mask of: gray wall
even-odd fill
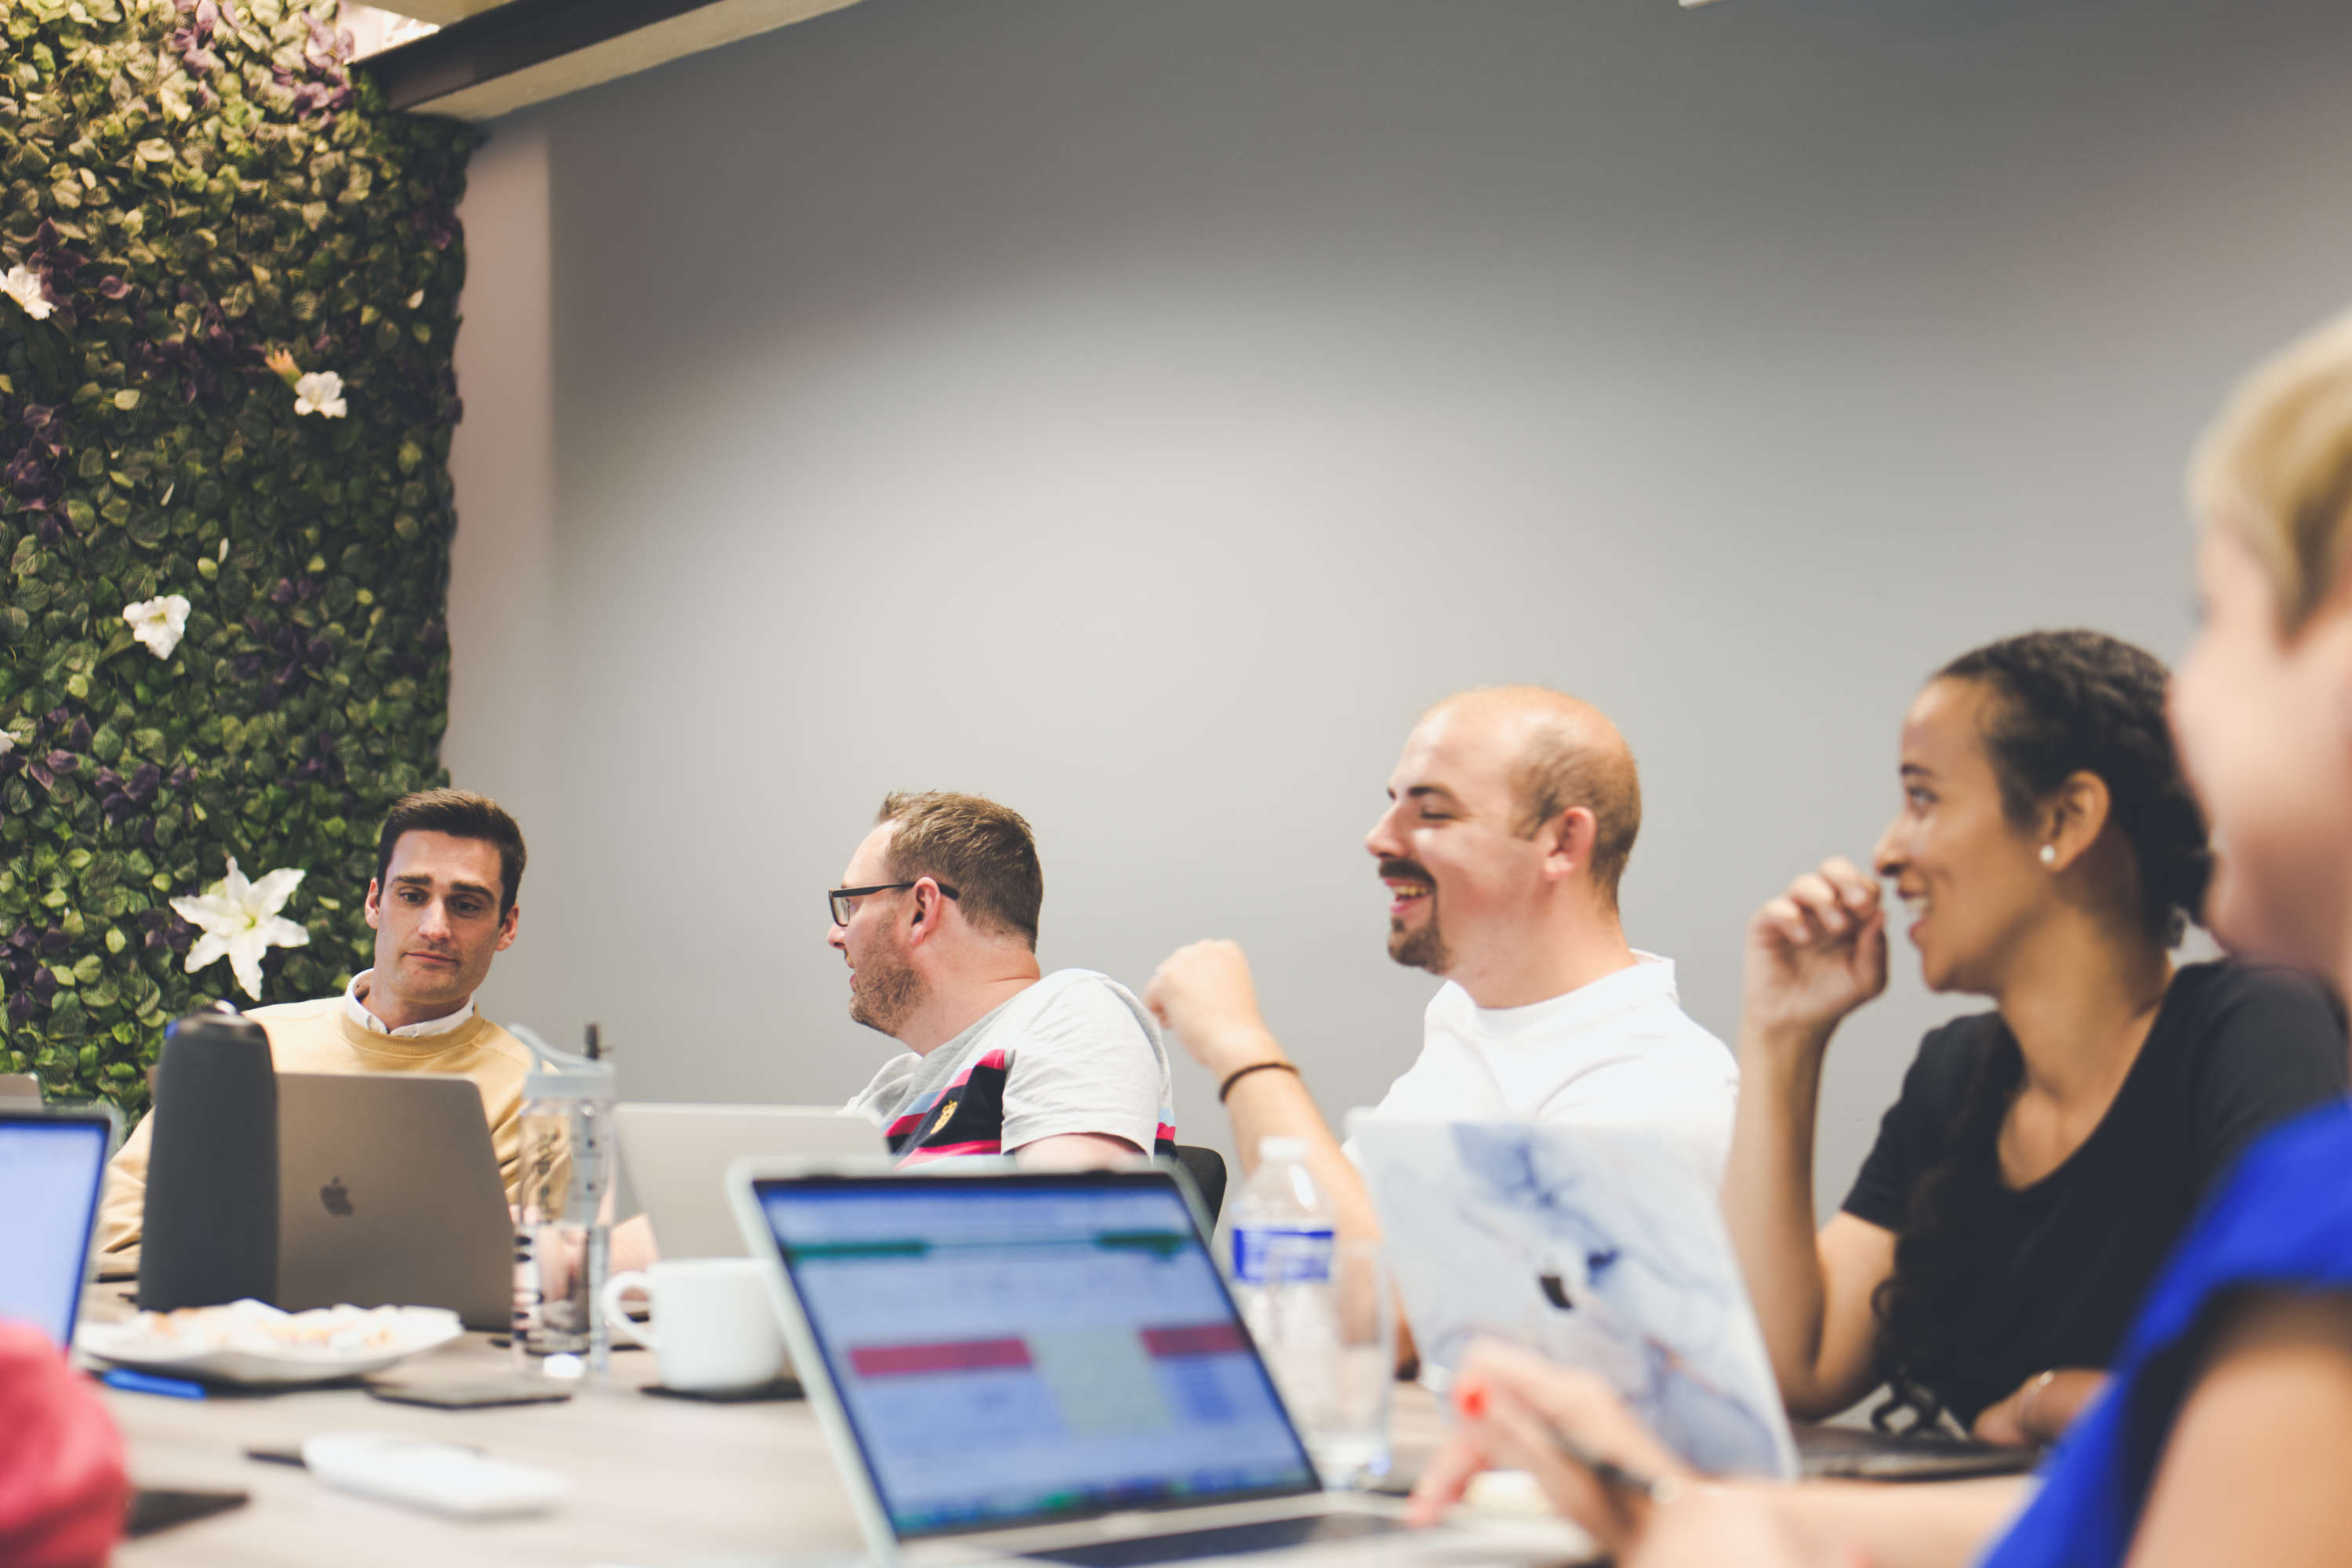
[[[2188,542],[2177,481],[2191,433],[2248,358],[2351,296],[2352,7],[2324,0],[1739,0],[1689,13],[1661,0],[1201,0],[1155,6],[1090,0],[872,0],[852,10],[569,99],[496,125],[471,191],[450,767],[517,807],[534,845],[522,931],[485,1002],[554,1033],[601,1018],[638,1097],[834,1100],[865,1081],[885,1044],[850,1024],[819,900],[889,787],[977,788],[1030,815],[1047,866],[1045,963],[1100,966],[1139,985],[1174,944],[1224,933],[1252,952],[1268,1013],[1330,1111],[1373,1099],[1412,1056],[1430,980],[1385,961],[1383,898],[1359,843],[1414,714],[1451,689],[1510,679],[1558,683],[1612,712],[1643,762],[1649,816],[1625,889],[1630,934],[1680,961],[1685,1005],[1728,1035],[1747,912],[1821,854],[1865,854],[1892,807],[1898,714],[1926,672],[1975,641],[2039,625],[2092,623],[2175,655],[2186,636]],[[1906,952],[1891,995],[1849,1026],[1833,1055],[1822,1157],[1827,1200],[1843,1189],[1922,1028],[1969,1004],[1924,994]],[[1209,1084],[1179,1065],[1185,1137],[1226,1137]]]

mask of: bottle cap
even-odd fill
[[[1269,1135],[1262,1138],[1259,1148],[1259,1157],[1262,1162],[1285,1161],[1305,1161],[1310,1149],[1307,1140],[1296,1137]]]

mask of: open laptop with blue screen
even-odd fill
[[[15,1109],[0,1100],[0,1318],[30,1322],[62,1348],[69,1347],[88,1276],[92,1236],[107,1160],[111,1151],[117,1123],[105,1110]]]
[[[1104,1568],[1346,1546],[1352,1561],[1458,1562],[1471,1547],[1480,1562],[1560,1562],[1581,1540],[1559,1526],[1408,1531],[1395,1500],[1325,1492],[1171,1176],[1164,1171],[931,1175],[825,1173],[812,1162],[749,1162],[731,1170],[729,1185],[747,1239],[765,1261],[801,1377],[827,1432],[877,1565],[931,1564],[1017,1556]]]
[[[109,1107],[17,1108],[0,1099],[0,1317],[33,1323],[59,1346],[61,1356],[69,1349],[90,1269],[90,1249],[107,1163],[119,1133],[119,1120]],[[247,1501],[244,1491],[193,1491],[136,1488],[128,1500],[123,1531],[135,1538]]]

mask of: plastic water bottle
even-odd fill
[[[512,1351],[517,1370],[562,1379],[607,1371],[611,1336],[597,1304],[607,1275],[614,1175],[614,1074],[602,1054],[596,1026],[590,1025],[584,1056],[553,1050],[521,1026],[511,1030],[539,1058],[526,1079],[520,1114],[522,1183],[518,1203]]]
[[[1341,1334],[1333,1276],[1337,1213],[1308,1171],[1304,1140],[1269,1136],[1261,1142],[1258,1163],[1234,1206],[1231,1228],[1233,1289],[1244,1320],[1294,1418],[1323,1468],[1325,1440],[1334,1428],[1339,1398]]]

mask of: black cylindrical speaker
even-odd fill
[[[275,1074],[269,1043],[261,1026],[231,1014],[200,1014],[178,1019],[168,1027],[156,1077],[137,1304],[147,1311],[210,1305],[247,1298],[272,1301],[277,1289],[278,1233],[278,1150]]]

